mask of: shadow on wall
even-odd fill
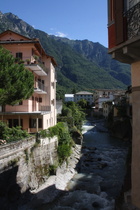
[[[37,209],[43,207],[44,199],[45,197],[45,202],[50,204],[51,206],[51,198],[52,196],[52,202],[54,198],[54,195],[56,199],[63,191],[56,189],[55,185],[50,186],[47,188],[42,190],[35,194],[32,194],[29,190],[24,193],[22,193],[21,194],[19,185],[16,182],[16,177],[18,169],[18,166],[15,166],[10,169],[0,174],[0,209],[3,210],[9,210],[32,209]],[[48,196],[48,203],[47,200],[47,194]]]
[[[0,174],[0,209],[2,210],[17,209],[17,204],[21,196],[20,189],[16,182],[16,175],[18,170],[18,166],[12,168],[11,169],[4,172]]]

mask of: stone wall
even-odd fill
[[[48,179],[49,173],[49,169],[50,165],[55,165],[57,161],[57,150],[58,142],[57,137],[50,139],[40,139],[40,143],[36,142],[36,137],[32,137],[27,139],[5,145],[0,147],[0,190],[1,188],[0,197],[0,206],[2,202],[2,205],[8,205],[8,202],[12,201],[12,203],[20,197],[20,194],[26,193],[29,189],[32,190],[37,189],[41,185]],[[6,207],[4,206],[3,209]]]

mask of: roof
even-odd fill
[[[93,95],[93,93],[85,91],[80,91],[82,92],[78,92],[74,95]]]
[[[0,32],[0,37],[1,37],[9,33],[13,33],[21,36],[22,37],[27,39],[28,40],[32,40],[32,39],[28,37],[18,33],[11,30],[7,30],[5,31],[1,33]]]
[[[95,91],[104,91],[117,92],[122,92],[126,90],[121,89],[95,89]]]
[[[50,58],[52,62],[56,67],[57,65],[57,64],[54,58],[46,53],[41,44],[39,40],[40,39],[34,38],[32,39],[28,37],[22,35],[11,30],[7,30],[1,33],[0,34],[0,38],[4,36],[9,33],[13,33],[20,36],[21,37],[25,39],[23,40],[8,40],[10,41],[4,40],[0,40],[0,44],[19,44],[17,43],[24,44],[31,43],[35,44],[35,45],[39,52],[40,50],[41,54],[45,55],[49,58]]]
[[[65,94],[65,97],[74,97],[74,94]]]

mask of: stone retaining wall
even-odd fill
[[[40,139],[40,143],[36,142],[36,137],[31,137],[31,138],[21,141],[5,145],[0,147],[0,203],[1,209],[12,209],[10,210],[21,209],[34,209],[39,205],[53,201],[57,196],[66,190],[67,185],[69,181],[77,172],[78,163],[80,158],[81,152],[81,145],[76,145],[72,148],[73,152],[69,158],[67,163],[65,162],[56,170],[56,174],[49,176],[49,170],[50,165],[55,165],[58,160],[57,153],[58,140],[57,137],[52,138]]]
[[[41,185],[48,179],[49,173],[49,169],[50,165],[56,164],[58,158],[57,155],[57,150],[58,142],[57,137],[55,137],[51,139],[45,138],[47,139],[42,139],[41,138],[40,143],[36,142],[36,137],[30,137],[30,138],[16,142],[15,142],[1,146],[0,147],[0,189],[2,189],[2,196],[1,198],[1,193],[0,196],[0,202],[2,198],[3,197],[5,198],[11,196],[15,196],[13,192],[17,187],[17,191],[14,193],[17,194],[23,193],[30,189],[32,189],[30,190],[36,189]],[[11,197],[13,198],[11,199],[17,199],[15,198]]]

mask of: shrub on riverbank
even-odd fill
[[[70,135],[68,127],[66,123],[62,122],[58,122],[57,125],[54,126],[49,128],[46,130],[42,130],[40,133],[40,137],[44,137],[42,138],[49,137],[47,138],[55,136],[59,137],[58,138],[58,146],[57,150],[58,154],[59,162],[61,165],[63,161],[68,160],[66,159],[70,156],[71,152],[71,149],[74,144],[74,143]]]
[[[74,102],[68,102],[63,105],[62,114],[58,116],[58,121],[61,122],[67,122],[67,123],[70,131],[71,133],[76,126],[77,130],[81,131],[82,130],[82,126],[83,122],[85,119],[86,114],[84,113],[82,108],[77,104]]]

